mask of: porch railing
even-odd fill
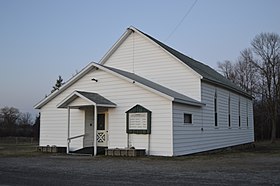
[[[67,155],[69,152],[71,140],[83,137],[86,135],[84,134],[80,135],[79,135],[68,138],[67,149]]]

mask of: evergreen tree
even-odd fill
[[[53,90],[50,92],[52,93],[57,90],[64,84],[63,81],[62,77],[59,75],[58,80],[57,78],[55,86],[53,86]]]

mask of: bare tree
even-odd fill
[[[16,122],[20,115],[20,113],[18,109],[13,107],[5,107],[0,109],[0,116],[2,119],[4,125],[16,125]]]
[[[252,63],[254,60],[253,54],[251,49],[247,48],[242,51],[241,52],[237,62],[235,65],[235,70],[237,82],[239,85],[239,86],[252,95],[256,96],[258,94],[259,90],[259,77],[257,71],[258,71]]]
[[[232,81],[251,94],[256,98],[255,101],[254,107],[256,123],[257,124],[255,129],[259,132],[258,134],[262,139],[270,137],[272,142],[274,142],[277,136],[277,128],[280,137],[280,127],[279,123],[280,119],[280,35],[273,33],[261,33],[254,38],[251,43],[251,47],[241,51],[240,56],[236,62],[225,61],[222,63],[218,63],[219,70],[224,76]]]
[[[252,51],[250,49],[246,49],[241,52],[237,62],[232,62],[227,60],[223,62],[218,62],[218,68],[221,73],[228,79],[232,81],[234,83],[238,85],[244,90],[254,96],[257,92],[256,89],[257,91],[258,77],[257,70],[254,66],[250,61],[254,60]]]
[[[228,60],[223,61],[225,62],[218,62],[218,71],[219,71],[228,79],[235,83],[237,81],[236,76],[235,70],[234,67],[235,69],[234,65],[235,67],[234,63]]]
[[[266,104],[267,108],[267,113],[270,119],[272,124],[271,129],[271,142],[274,142],[276,138],[276,130],[278,122],[278,117],[280,97],[280,39],[280,35],[273,33],[261,33],[255,37],[251,43],[253,51],[256,55],[257,59],[250,62],[257,68],[260,73],[262,77],[262,94],[265,99]]]
[[[22,113],[20,114],[18,124],[21,125],[32,125],[33,123],[32,117],[30,113],[26,112],[27,113]]]
[[[20,113],[18,109],[13,107],[5,107],[0,109],[0,113],[1,129],[2,133],[6,133],[4,134],[0,134],[0,136],[5,135],[10,135],[15,133],[16,129],[16,127],[17,121],[20,115]]]

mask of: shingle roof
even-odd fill
[[[114,68],[98,64],[99,65],[108,69],[120,75],[135,81],[148,87],[167,95],[174,98],[174,102],[182,103],[197,106],[203,106],[204,104],[189,97],[172,90],[163,86],[153,82],[149,80],[132,73]]]
[[[219,85],[239,93],[250,98],[253,97],[239,87],[228,80],[223,76],[210,67],[191,58],[185,55],[166,45],[152,37],[132,27],[127,30],[132,31],[137,31],[144,35],[157,44],[169,53],[184,63],[195,71],[203,77],[202,81],[203,80],[214,84]],[[138,79],[138,81],[147,86],[172,97],[179,102],[179,100],[183,100],[185,102],[201,105],[203,105],[202,103],[164,87],[134,74],[129,74],[128,72],[122,71],[115,69],[115,72],[119,71],[119,74],[126,74],[128,78],[131,77],[131,79],[135,78],[135,80]],[[39,109],[41,108],[51,100],[78,80],[78,79],[82,77],[87,73],[93,68],[92,63],[91,63],[83,69],[79,74],[71,79],[67,82],[58,90],[54,92],[46,98],[42,100],[33,107]],[[121,39],[117,44],[115,44],[113,48],[108,52],[102,60],[104,62],[110,55],[120,44]],[[126,32],[126,37],[122,37],[123,41],[131,33]]]
[[[237,92],[247,97],[251,97],[251,95],[236,85],[219,73],[210,67],[185,55],[174,49],[168,46],[154,38],[147,34],[142,32],[143,31],[138,30],[139,32],[143,34],[156,43],[174,56],[187,65],[203,77],[203,80],[207,81],[211,83],[217,84],[224,87]]]
[[[85,97],[98,105],[117,105],[114,103],[102,96],[97,93],[90,92],[78,91],[77,92]]]
[[[82,99],[87,98],[85,99],[89,100],[89,105],[91,105],[90,103],[98,105],[96,106],[100,106],[115,107],[116,105],[116,104],[105,98],[97,93],[90,92],[78,91],[74,91],[73,93],[66,98],[60,103],[56,106],[59,108],[67,108],[68,105],[78,97],[81,97]]]

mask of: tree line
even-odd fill
[[[270,139],[272,143],[278,138],[280,138],[280,123],[279,125],[280,117],[280,36],[275,33],[262,33],[255,36],[249,47],[241,51],[240,55],[236,61],[232,61],[226,60],[222,62],[218,62],[218,70],[227,78],[252,95],[254,99],[254,115],[255,137],[258,140],[263,140]]]
[[[11,107],[5,106],[7,107],[0,108],[0,137],[16,136],[17,137],[34,137],[35,139],[39,139],[40,123],[40,112],[34,121],[31,115],[31,114],[27,112],[25,113],[20,112],[18,108]],[[56,82],[51,91],[51,93],[58,90],[63,84],[63,80],[61,76],[60,75],[56,81]]]
[[[38,140],[39,136],[40,116],[40,115],[35,118],[35,120],[33,120],[31,114],[27,112],[25,113],[20,112],[19,109],[12,107],[7,107],[7,106],[0,109],[0,137],[16,136],[17,137],[33,137]]]

